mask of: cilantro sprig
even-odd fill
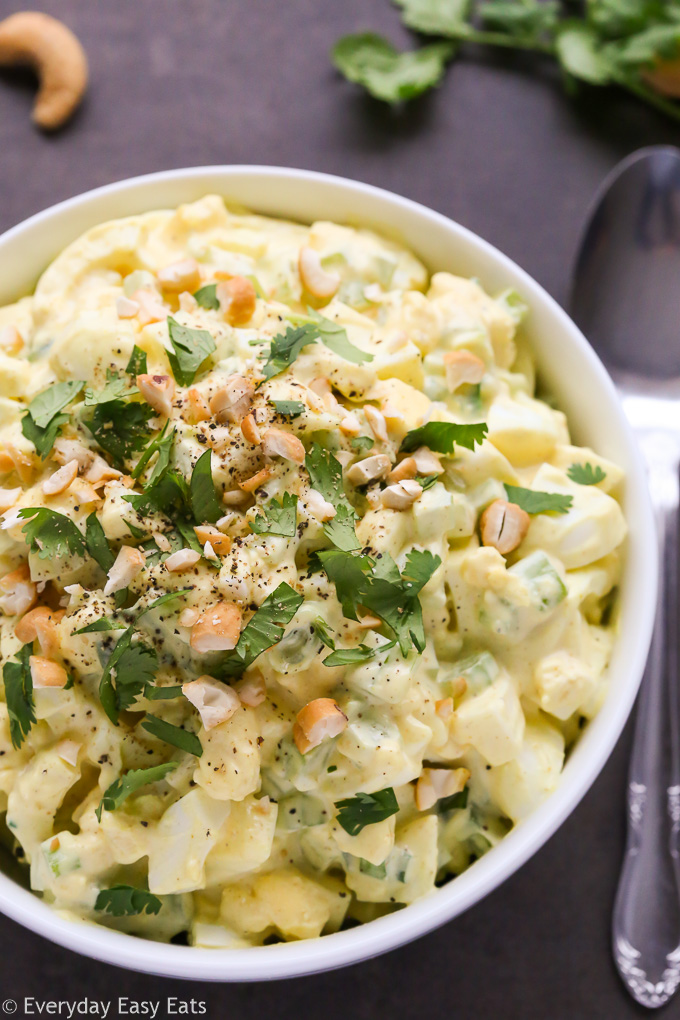
[[[337,823],[351,836],[357,836],[366,826],[380,822],[399,812],[398,802],[392,786],[371,794],[360,792],[351,798],[347,798],[335,803],[337,811]]]
[[[346,648],[336,649],[322,660],[323,665],[329,667],[352,665],[360,664],[369,661],[378,655],[388,651],[395,646],[396,641],[390,641],[376,647],[370,647],[364,644],[351,648]]]
[[[567,469],[567,474],[570,479],[578,484],[585,485],[595,485],[603,481],[606,477],[606,473],[599,465],[594,467],[590,462],[582,464],[578,463],[574,463]]]
[[[222,678],[239,676],[252,664],[259,655],[282,639],[285,627],[292,620],[305,598],[283,581],[264,601],[251,618],[242,632],[237,646],[233,651],[226,653],[214,675]]]
[[[108,913],[115,917],[145,914],[155,915],[160,912],[162,905],[161,899],[148,891],[121,884],[100,891],[95,902],[95,909],[101,912]]]
[[[193,514],[198,525],[208,522],[213,524],[223,516],[223,512],[217,497],[212,474],[211,461],[211,450],[207,449],[198,460],[193,469],[190,484],[190,495]]]
[[[32,644],[24,644],[15,656],[16,661],[7,661],[3,667],[3,678],[12,745],[19,749],[36,721],[33,693],[33,687],[29,661],[32,654]]]
[[[33,443],[39,456],[44,459],[48,456],[63,425],[69,421],[69,415],[61,413],[65,407],[74,400],[85,384],[82,380],[56,383],[40,393],[29,403],[27,410],[22,419],[22,434]]]
[[[100,701],[107,715],[114,725],[118,725],[120,713],[129,708],[144,690],[146,684],[152,680],[157,670],[158,659],[155,649],[140,640],[133,644],[136,629],[131,625],[119,638],[105,665],[100,682],[99,691]]]
[[[305,405],[302,401],[290,400],[270,400],[269,402],[274,408],[277,414],[288,417],[293,418],[299,417],[306,409]]]
[[[198,736],[194,733],[172,724],[152,714],[147,714],[142,724],[142,728],[164,742],[192,754],[197,757],[201,757],[203,752],[202,746]]]
[[[488,427],[485,423],[463,424],[435,421],[431,421],[420,427],[408,432],[401,444],[400,452],[410,452],[422,446],[428,447],[432,451],[444,454],[453,454],[455,444],[473,451],[476,444],[481,444],[488,431]]]
[[[168,352],[168,357],[174,377],[181,386],[191,386],[200,367],[216,349],[215,341],[208,331],[200,329],[194,329],[184,326],[170,316],[167,320],[169,337],[172,350]]]
[[[178,763],[173,761],[144,769],[132,769],[114,781],[105,791],[95,813],[100,823],[103,810],[112,811],[122,806],[129,796],[144,786],[161,780],[176,768]]]
[[[562,514],[567,513],[573,502],[573,497],[568,495],[538,491],[516,486],[505,484],[508,501],[517,505],[527,513],[533,515],[550,512]]]
[[[84,424],[102,450],[108,453],[117,468],[124,468],[126,462],[134,457],[145,445],[150,431],[148,421],[155,413],[149,405],[143,402],[126,400],[117,398],[95,405],[93,417],[84,420]]]
[[[74,522],[67,516],[45,507],[33,507],[20,510],[19,517],[28,521],[21,529],[31,550],[41,559],[64,559],[70,556],[83,558],[87,553],[86,540]]]
[[[261,508],[261,512],[250,522],[251,530],[257,534],[268,534],[286,537],[295,537],[297,525],[297,512],[298,496],[285,491],[281,502],[274,498]]]
[[[323,532],[335,547],[346,552],[353,552],[361,547],[355,531],[356,519],[355,511],[345,493],[342,475],[342,466],[329,450],[324,449],[318,443],[312,443],[304,461],[312,486],[330,503],[335,507],[336,512],[335,516],[323,524]]]

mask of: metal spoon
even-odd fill
[[[597,195],[582,240],[574,272],[571,313],[606,364],[619,389],[625,409],[646,458],[658,532],[661,572],[655,628],[638,704],[628,789],[628,838],[613,916],[613,953],[620,975],[634,998],[649,1009],[662,1006],[680,987],[680,712],[678,664],[678,522],[680,446],[680,149],[654,146],[631,155],[608,176]]]

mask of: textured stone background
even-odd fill
[[[406,41],[388,0],[197,0],[49,0],[41,8],[66,20],[82,39],[91,60],[92,82],[86,103],[70,127],[52,139],[40,135],[28,124],[33,85],[27,75],[0,75],[0,230],[57,201],[110,181],[165,168],[232,162],[295,166],[336,173],[386,187],[420,201],[456,219],[505,251],[564,303],[571,262],[587,206],[600,179],[621,157],[642,145],[680,141],[680,129],[622,95],[585,92],[575,101],[564,97],[556,71],[538,62],[471,53],[451,70],[442,89],[402,112],[393,112],[366,98],[336,76],[326,55],[335,38],[348,31],[374,28]],[[623,843],[622,809],[629,736],[625,737],[581,806],[542,851],[498,891],[441,930],[381,959],[324,976],[260,986],[212,986],[150,978],[83,959],[0,918],[0,998],[92,999],[194,997],[207,1002],[207,1017],[226,1020],[335,1018],[409,1020],[418,1016],[464,1020],[614,1020],[642,1015],[620,986],[609,955],[609,921]],[[17,3],[0,0],[0,18],[17,10]],[[676,1004],[665,1015],[680,1016]]]

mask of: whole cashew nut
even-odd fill
[[[33,121],[43,129],[54,130],[63,125],[75,111],[86,89],[88,74],[87,60],[82,46],[74,34],[61,22],[44,13],[27,11],[14,14],[0,22],[0,66],[30,66],[38,74],[40,84],[33,111]]]

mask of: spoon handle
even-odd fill
[[[650,487],[655,508],[660,554],[660,575],[656,621],[648,661],[639,697],[628,785],[628,820],[627,843],[613,916],[613,951],[617,967],[633,998],[650,1009],[666,1004],[680,986],[680,699],[678,693],[678,494],[677,458],[671,457],[661,464],[655,457],[667,446],[661,437],[646,436],[643,443],[650,468]]]

